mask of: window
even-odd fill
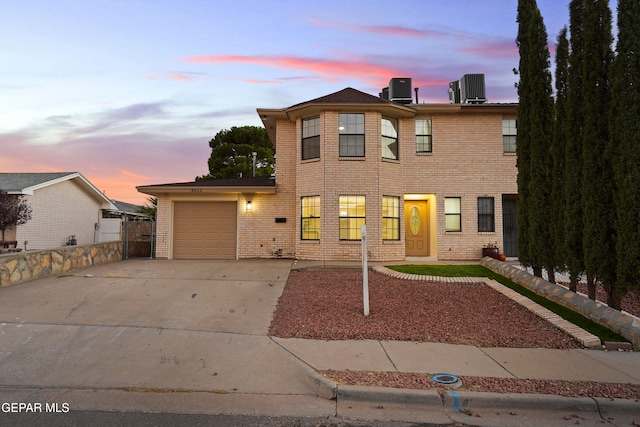
[[[502,122],[503,144],[503,153],[516,153],[516,142],[517,128],[517,124],[515,119],[503,119]]]
[[[364,114],[344,113],[339,114],[339,156],[344,157],[365,157],[365,147]]]
[[[320,157],[320,118],[318,116],[302,120],[302,160],[314,159]]]
[[[365,222],[365,196],[339,196],[339,236],[340,240],[361,240],[361,227]]]
[[[431,119],[420,119],[416,121],[416,152],[432,152],[432,130]]]
[[[494,200],[494,197],[478,197],[478,232],[495,232]]]
[[[450,231],[457,232],[461,231],[461,199],[458,197],[450,197],[445,199],[445,231]]]
[[[398,160],[398,120],[394,118],[382,117],[381,123],[382,145],[382,157],[388,159]]]
[[[301,240],[320,240],[320,196],[301,197]]]
[[[382,196],[382,234],[383,240],[400,240],[400,198],[391,196]]]

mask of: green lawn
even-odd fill
[[[472,264],[464,265],[407,265],[387,266],[387,268],[403,273],[447,277],[486,277],[494,280],[525,296],[535,302],[560,316],[566,320],[599,337],[602,342],[608,341],[625,342],[628,340],[605,327],[596,323],[585,317],[561,305],[547,299],[512,281],[480,265]]]

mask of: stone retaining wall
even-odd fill
[[[19,283],[94,265],[119,261],[123,260],[123,241],[113,241],[84,245],[59,247],[55,249],[17,252],[0,255],[0,286],[7,286]]]
[[[630,341],[635,351],[640,351],[640,318],[612,308],[603,303],[591,300],[587,296],[570,291],[566,287],[548,282],[525,271],[489,257],[482,258],[481,264],[491,270],[508,278],[514,282],[550,300],[566,307],[612,330]]]

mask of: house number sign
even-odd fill
[[[191,188],[191,192],[194,193],[200,193],[202,192],[202,188]]]

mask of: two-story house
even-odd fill
[[[349,88],[283,109],[257,109],[258,113],[276,150],[276,176],[142,186],[137,190],[158,197],[156,255],[161,258],[226,258],[281,257],[318,260],[359,260],[361,256],[361,226],[366,224],[368,255],[371,260],[387,261],[418,257],[446,260],[469,260],[482,258],[482,246],[495,242],[506,256],[517,256],[515,213],[517,191],[515,145],[516,104],[460,103],[430,103],[396,102]]]

